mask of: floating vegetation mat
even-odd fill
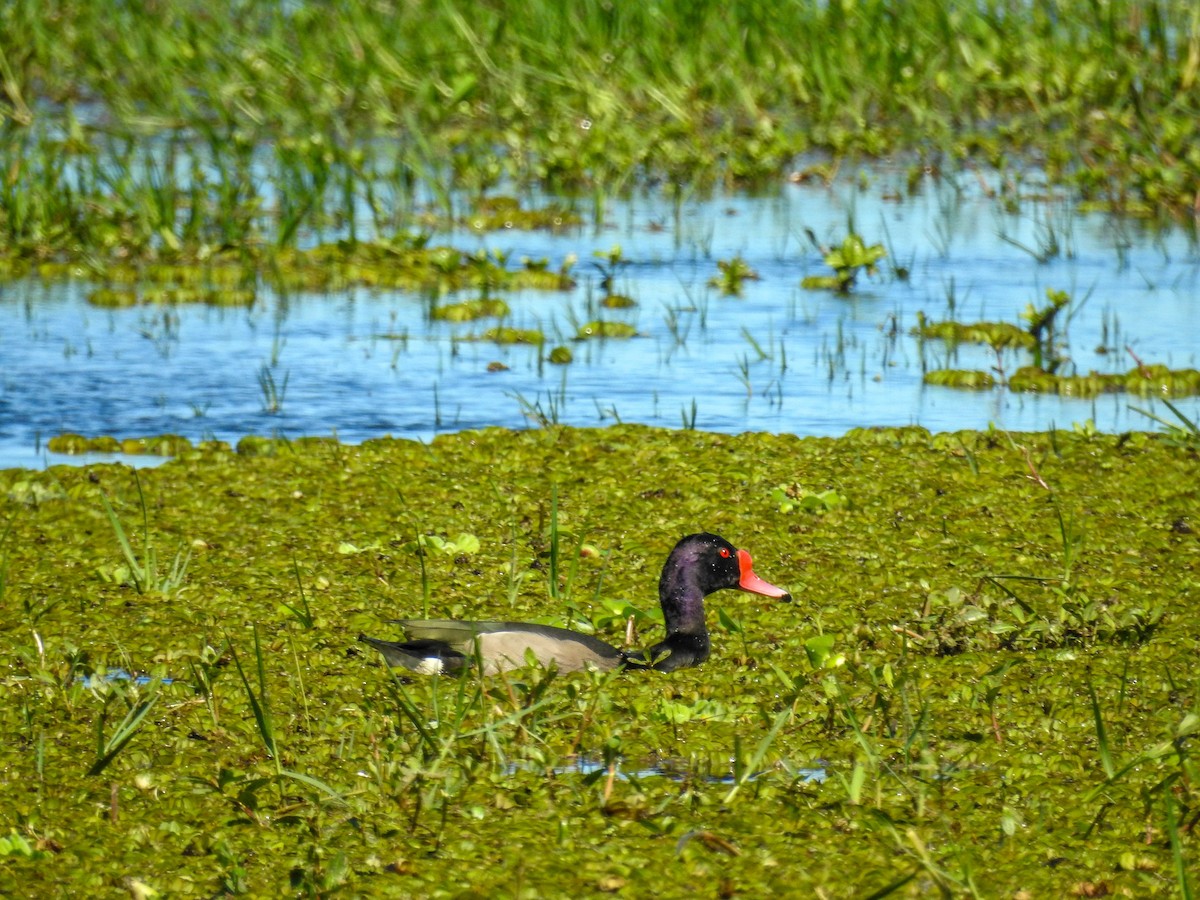
[[[862,429],[841,439],[616,428],[464,431],[428,442],[244,439],[237,451],[187,452],[153,470],[105,464],[0,471],[0,894],[7,896],[213,895],[506,896],[884,895],[1181,896],[1195,886],[1197,774],[1189,749],[1200,727],[1195,667],[1200,550],[1197,433],[931,433],[919,428]],[[532,667],[490,679],[398,678],[356,640],[360,632],[389,637],[393,618],[426,616],[540,621],[593,631],[614,644],[656,641],[656,587],[663,556],[681,534],[712,529],[753,554],[755,570],[792,592],[792,604],[723,591],[707,600],[713,655],[702,667],[670,673],[559,674]]]
[[[1006,387],[1015,392],[1047,393],[1073,397],[1087,398],[1109,393],[1131,393],[1139,396],[1176,398],[1200,395],[1200,371],[1193,369],[1171,370],[1161,364],[1133,368],[1125,373],[1108,374],[1093,372],[1086,375],[1061,375],[1031,366],[1022,367],[1007,378]],[[935,370],[925,374],[924,380],[927,384],[974,390],[990,389],[1001,383],[995,373],[977,370]]]

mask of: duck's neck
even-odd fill
[[[695,565],[688,565],[673,552],[660,577],[660,601],[668,638],[676,634],[707,637],[704,602],[704,592],[699,583],[698,570]]]

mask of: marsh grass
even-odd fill
[[[245,672],[235,646],[232,641],[227,641],[230,653],[246,695],[261,742],[269,757],[274,761],[277,774],[283,772],[275,739],[273,719],[269,701],[263,653],[257,624],[253,628],[256,671],[258,688],[256,692]]]
[[[0,17],[0,44],[22,48],[4,55],[4,155],[14,176],[0,181],[0,232],[18,256],[76,255],[194,256],[200,248],[225,246],[269,254],[292,248],[306,235],[334,233],[361,241],[364,222],[387,235],[411,224],[426,201],[447,221],[461,220],[455,190],[477,198],[506,183],[595,198],[592,215],[602,220],[605,195],[657,184],[678,204],[709,187],[774,184],[811,150],[841,158],[911,151],[922,183],[957,163],[996,170],[1003,189],[988,193],[1007,208],[1021,204],[1021,162],[1036,150],[1050,181],[1068,184],[1093,204],[1143,215],[1187,215],[1195,176],[1197,45],[1200,26],[1189,3],[1022,6],[1002,9],[934,3],[792,4],[776,9],[674,0],[650,7],[589,2],[569,12],[545,0],[503,9],[475,4],[469,11],[421,0],[390,16],[365,3],[212,10],[186,0],[107,13],[84,3],[8,5]],[[1058,243],[1048,224],[1039,256]]]
[[[1170,441],[1180,446],[1194,448],[1200,446],[1200,424],[1188,417],[1177,407],[1165,398],[1158,398],[1167,407],[1174,417],[1174,422],[1148,411],[1131,405],[1130,409],[1163,426]]]
[[[134,688],[128,689],[130,696],[126,697],[127,691],[119,681],[106,682],[101,692],[103,699],[101,711],[96,720],[96,746],[95,759],[87,771],[87,776],[96,776],[103,772],[126,747],[139,730],[146,716],[158,701],[158,682],[152,682],[148,690],[142,692]],[[106,739],[105,732],[110,704],[118,697],[127,702],[127,712]]]
[[[126,563],[125,571],[139,594],[156,592],[169,595],[178,592],[184,584],[191,555],[191,548],[182,545],[177,549],[170,566],[166,571],[160,572],[157,548],[150,533],[147,506],[138,471],[134,468],[133,473],[142,515],[142,554],[140,558],[134,550],[126,532],[106,495],[101,493],[100,498]]]
[[[264,364],[258,371],[257,376],[261,397],[261,407],[263,412],[270,415],[276,415],[282,412],[290,372],[285,373],[282,384],[277,383],[271,368]]]
[[[284,605],[303,628],[310,629],[314,626],[314,619],[305,589],[298,562],[293,553],[292,560],[292,566],[300,601],[298,605],[293,605],[284,600]]]
[[[266,672],[266,656],[261,643],[258,625],[253,624],[255,676],[257,689],[247,675],[233,641],[227,640],[227,644],[245,694],[261,745],[273,763],[274,776],[269,779],[245,778],[242,791],[248,801],[246,809],[252,812],[257,806],[256,792],[268,782],[274,782],[278,788],[280,803],[284,798],[284,783],[291,782],[309,787],[328,800],[344,805],[344,796],[324,781],[309,774],[285,768],[276,737],[276,725],[269,694]]]

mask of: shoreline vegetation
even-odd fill
[[[1200,571],[1195,448],[1164,435],[863,430],[839,439],[707,434],[624,425],[601,429],[488,430],[414,441],[277,443],[273,455],[191,454],[139,473],[118,465],[0,471],[0,627],[7,661],[0,679],[0,894],[61,894],[377,896],[546,895],[845,894],[1186,896],[1195,882],[1197,688],[1193,599]],[[729,592],[709,598],[714,655],[702,668],[674,674],[556,675],[534,667],[499,679],[397,679],[354,638],[400,616],[530,619],[588,629],[620,644],[631,616],[640,636],[656,635],[654,583],[664,546],[702,526],[733,535],[796,601],[780,605]]]
[[[261,265],[305,235],[386,242],[437,223],[466,222],[472,204],[498,189],[545,192],[567,202],[587,202],[599,222],[606,197],[645,189],[680,198],[717,188],[768,190],[788,179],[828,179],[845,163],[892,158],[908,168],[912,189],[943,172],[974,169],[997,202],[1012,204],[1053,184],[1071,189],[1085,205],[1162,222],[1194,223],[1200,173],[1200,16],[1192,3],[848,3],[450,4],[425,2],[236,4],[218,8],[180,0],[155,4],[9,3],[0,10],[0,147],[6,170],[0,174],[0,268],[11,277],[28,271],[28,262],[60,261],[99,267],[134,261],[228,258]]]

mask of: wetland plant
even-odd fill
[[[119,567],[111,573],[112,580],[122,581],[128,577],[139,594],[152,593],[173,594],[181,588],[184,582],[191,557],[191,549],[182,544],[178,547],[170,567],[160,572],[157,549],[150,533],[147,507],[138,472],[134,468],[133,473],[142,514],[142,556],[136,553],[122,524],[116,514],[107,496],[101,492],[100,498],[120,547],[126,566]]]
[[[129,743],[140,728],[144,719],[158,700],[158,681],[152,681],[143,695],[137,686],[128,681],[116,680],[103,680],[100,690],[103,696],[103,703],[96,725],[96,737],[97,747],[94,761],[87,772],[87,776],[97,776],[105,770]],[[118,696],[127,703],[128,707],[124,716],[107,738],[104,733],[111,703]]]
[[[262,365],[257,374],[257,378],[261,395],[261,405],[263,412],[269,415],[276,415],[281,412],[286,392],[290,372],[285,373],[282,384],[277,384],[270,366]]]
[[[717,265],[720,274],[711,278],[708,284],[727,296],[741,296],[744,288],[744,283],[749,280],[759,280],[759,275],[740,255],[728,260],[718,260]]]
[[[867,245],[861,237],[852,231],[843,240],[840,246],[829,248],[821,245],[811,230],[805,229],[810,241],[822,255],[826,265],[833,269],[834,275],[811,275],[802,279],[801,288],[812,290],[829,290],[843,295],[851,293],[856,285],[860,272],[873,276],[878,273],[877,263],[886,256],[886,251],[882,244]]]
[[[629,261],[624,257],[620,245],[614,245],[609,251],[594,251],[594,256],[601,261],[594,264],[601,274],[600,286],[604,294],[600,300],[600,305],[606,308],[617,309],[633,307],[637,304],[633,299],[616,291],[616,282],[617,276],[621,270],[629,265]]]

